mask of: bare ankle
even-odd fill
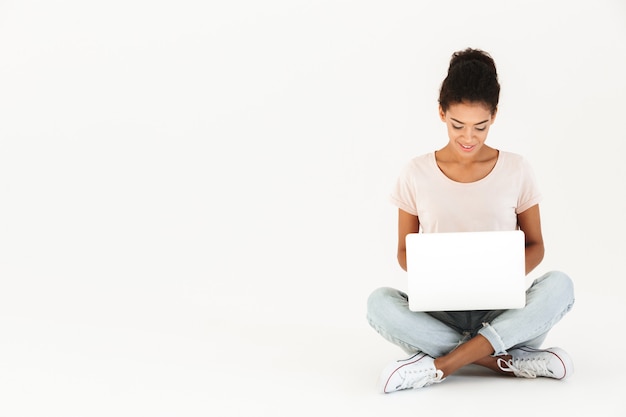
[[[436,369],[442,371],[445,378],[449,373],[449,369],[446,365],[444,360],[442,356],[438,358],[434,359],[434,365]]]
[[[494,371],[501,374],[509,374],[503,371],[500,366],[497,365],[499,360],[507,361],[511,359],[511,355],[493,356],[489,355],[474,362],[474,364],[485,367]]]

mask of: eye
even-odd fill
[[[476,130],[480,131],[484,131],[486,128],[486,126],[481,126],[483,127],[477,127]]]
[[[459,126],[452,124],[452,127],[455,129],[459,130],[463,128],[463,126]]]

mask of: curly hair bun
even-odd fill
[[[484,63],[493,73],[497,75],[496,67],[495,62],[488,52],[478,49],[467,48],[467,49],[453,53],[452,57],[450,61],[449,71],[454,67],[459,64],[464,62],[473,61],[478,61]]]
[[[494,114],[498,106],[500,89],[495,63],[493,59],[487,52],[477,49],[469,48],[456,52],[451,57],[448,73],[441,86],[439,98],[439,103],[445,112],[451,104],[465,102],[480,102],[486,104]]]

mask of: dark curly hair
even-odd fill
[[[490,108],[492,115],[497,111],[500,89],[495,63],[491,56],[487,52],[477,49],[468,48],[462,51],[458,51],[453,54],[450,63],[447,76],[440,87],[439,103],[445,113],[451,104],[465,102],[482,102]]]

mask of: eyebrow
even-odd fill
[[[465,124],[465,123],[453,118],[450,119],[460,124]],[[487,122],[489,121],[488,119],[483,121],[482,121],[475,124],[475,125],[479,125]]]

